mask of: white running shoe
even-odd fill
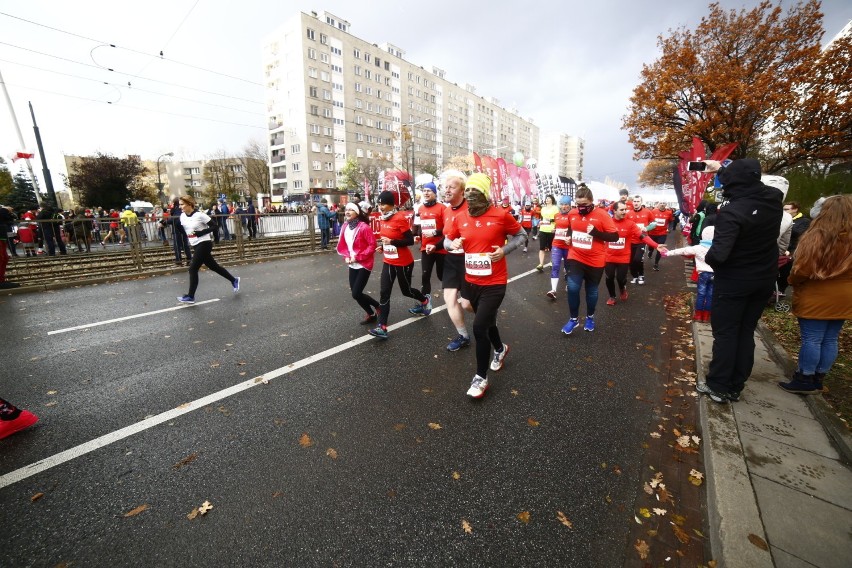
[[[488,379],[480,377],[479,375],[475,375],[472,382],[470,387],[466,394],[471,397],[477,399],[483,397],[488,387]]]
[[[498,352],[496,350],[489,368],[493,371],[499,371],[502,367],[506,356],[509,350],[509,346],[504,343],[503,346],[503,350]]]

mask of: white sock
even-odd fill
[[[469,338],[469,336],[467,332],[465,327],[457,327],[457,332],[462,336],[466,338]]]
[[[559,279],[558,277],[556,278],[551,278],[551,291],[556,291]]]

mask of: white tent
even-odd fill
[[[151,212],[154,208],[153,204],[149,202],[145,201],[131,201],[129,204],[134,211],[142,211],[146,213]]]

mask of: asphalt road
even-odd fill
[[[491,386],[482,402],[464,396],[474,372],[473,348],[450,353],[443,348],[455,333],[444,310],[424,319],[407,317],[411,301],[394,291],[390,323],[406,322],[386,341],[366,339],[361,312],[349,295],[345,266],[332,254],[230,268],[244,279],[238,296],[217,274],[202,272],[197,301],[219,300],[61,334],[48,332],[175,307],[175,297],[186,292],[185,273],[27,295],[0,296],[3,348],[0,352],[0,395],[42,417],[38,426],[0,442],[0,566],[169,566],[173,565],[318,566],[616,566],[624,563],[640,478],[641,448],[654,412],[647,399],[662,389],[653,358],[665,320],[662,297],[682,289],[682,262],[664,259],[662,273],[649,272],[646,287],[632,286],[629,302],[608,308],[603,285],[595,332],[559,333],[568,316],[564,288],[555,303],[545,298],[550,276],[532,271],[537,255],[517,251],[509,256],[511,283],[498,321],[504,341],[512,347],[503,370],[490,374]],[[190,520],[187,516],[207,500],[214,508]],[[373,274],[367,292],[378,298],[378,274]],[[244,382],[234,393],[219,392]]]

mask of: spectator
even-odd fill
[[[779,296],[784,296],[788,284],[788,280],[792,267],[792,262],[794,259],[794,254],[800,238],[810,225],[811,219],[805,215],[800,209],[799,202],[791,201],[784,205],[784,211],[790,214],[793,222],[788,246],[784,254],[788,257],[789,261],[780,268],[777,284],[778,286]]]
[[[248,235],[249,240],[255,239],[257,236],[257,210],[253,202],[250,201],[246,210]]]
[[[175,262],[176,266],[182,266],[182,252],[185,253],[187,264],[192,261],[192,254],[186,233],[181,223],[180,218],[182,212],[180,199],[176,197],[173,201],[172,207],[170,211],[170,220],[172,224],[173,232],[173,248],[175,255]]]
[[[61,255],[66,255],[67,251],[62,236],[61,225],[58,221],[62,217],[51,204],[46,204],[41,209],[37,216],[43,237],[47,244],[49,256],[55,256],[57,245]]]
[[[774,286],[778,268],[777,242],[782,214],[782,192],[761,182],[761,166],[755,159],[739,159],[724,167],[714,160],[706,160],[708,171],[718,171],[718,179],[723,185],[723,195],[726,200],[720,208],[715,223],[715,232],[712,245],[706,255],[706,262],[714,271],[711,323],[714,339],[712,357],[706,377],[706,383],[697,384],[697,391],[706,394],[716,403],[737,401],[752,370],[754,361],[754,333],[764,306]]]
[[[127,237],[127,242],[135,242],[139,241],[138,228],[139,230],[139,222],[138,217],[129,204],[124,209],[120,216],[120,221]]]
[[[231,211],[225,199],[220,199],[218,222],[220,232],[223,236],[226,241],[231,238],[227,223],[228,217]]]
[[[0,206],[0,289],[5,288],[14,288],[19,286],[19,284],[6,281],[5,276],[7,264],[9,259],[6,240],[9,233],[14,222],[14,217],[11,207],[4,206]]]
[[[326,199],[322,198],[319,206],[317,209],[317,217],[318,225],[321,235],[321,247],[323,250],[327,250],[331,235],[331,225],[334,214],[328,209]]]
[[[210,218],[216,220],[212,225],[214,244],[218,244],[220,240],[219,230],[218,213],[217,205],[213,201],[205,212]]]
[[[852,231],[849,224],[852,217],[852,195],[828,197],[823,203],[821,209],[799,241],[796,258],[788,281],[794,287],[792,309],[799,322],[801,341],[797,369],[791,381],[779,383],[780,387],[788,392],[802,394],[814,394],[822,391],[824,378],[835,362],[838,352],[838,337],[845,320],[852,318]]]
[[[17,257],[16,238],[16,226],[17,216],[11,206],[0,207],[0,232],[0,238],[5,238],[6,240],[3,244],[4,247],[8,243],[8,251],[12,256]]]

